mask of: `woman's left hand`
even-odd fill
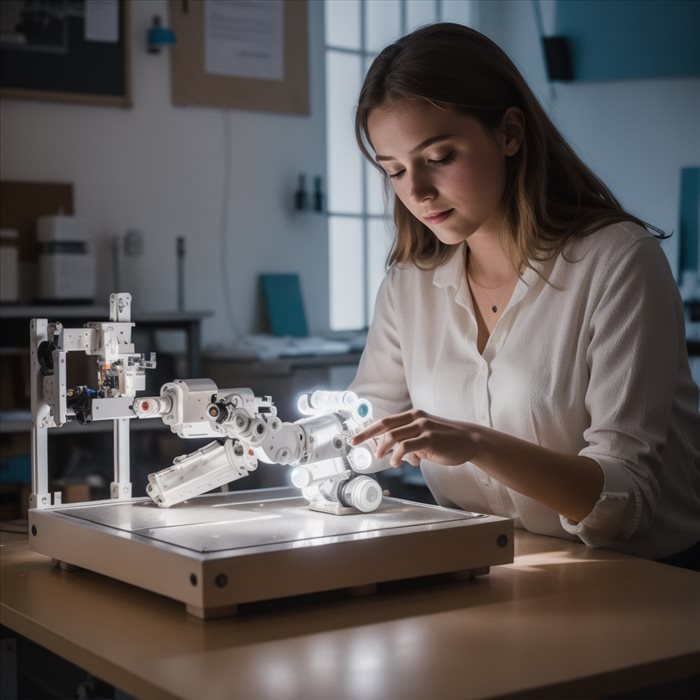
[[[396,468],[405,460],[414,466],[418,466],[423,458],[444,465],[457,465],[473,459],[477,445],[477,432],[470,423],[449,420],[431,415],[421,410],[413,409],[403,413],[387,416],[372,424],[352,438],[351,443],[357,445],[371,438],[377,438],[377,447],[374,455],[379,459],[391,452],[390,464]]]

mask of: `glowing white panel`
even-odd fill
[[[367,239],[368,257],[367,287],[370,322],[377,292],[385,273],[385,263],[393,241],[394,228],[393,223],[387,219],[371,219],[368,223],[368,235]]]
[[[361,35],[360,28],[360,0],[325,0],[325,45],[360,50]]]
[[[406,0],[406,20],[407,24],[406,29],[407,33],[421,26],[433,23],[437,21],[437,4],[436,0]]]
[[[359,55],[348,54],[331,50],[327,52],[326,79],[327,166],[328,178],[328,211],[356,214],[362,213],[362,158],[354,137],[354,111],[362,77],[362,61]]]
[[[345,330],[358,329],[365,326],[365,294],[363,221],[358,217],[331,217],[329,219],[329,275],[330,297],[330,326],[332,330]]]
[[[365,50],[378,52],[386,46],[396,40],[401,34],[401,12],[399,0],[372,0],[365,3],[365,37],[366,41]]]

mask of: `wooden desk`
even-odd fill
[[[583,545],[519,532],[514,565],[493,568],[490,575],[466,583],[429,581],[393,587],[368,597],[321,596],[251,608],[235,618],[204,622],[187,616],[183,605],[86,571],[65,572],[53,567],[47,559],[30,551],[26,541],[3,544],[1,623],[138,698],[342,699],[389,700],[514,697],[597,697],[691,676],[700,666],[700,574],[585,547]]]

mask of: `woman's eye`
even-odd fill
[[[454,152],[450,152],[444,157],[440,159],[427,159],[428,164],[442,166],[446,165],[454,160]]]
[[[389,178],[394,179],[398,178],[406,171],[402,170],[395,173],[388,173]]]

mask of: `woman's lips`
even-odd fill
[[[447,219],[450,215],[454,209],[450,209],[442,212],[425,217],[425,221],[431,224],[438,224],[442,222]]]

